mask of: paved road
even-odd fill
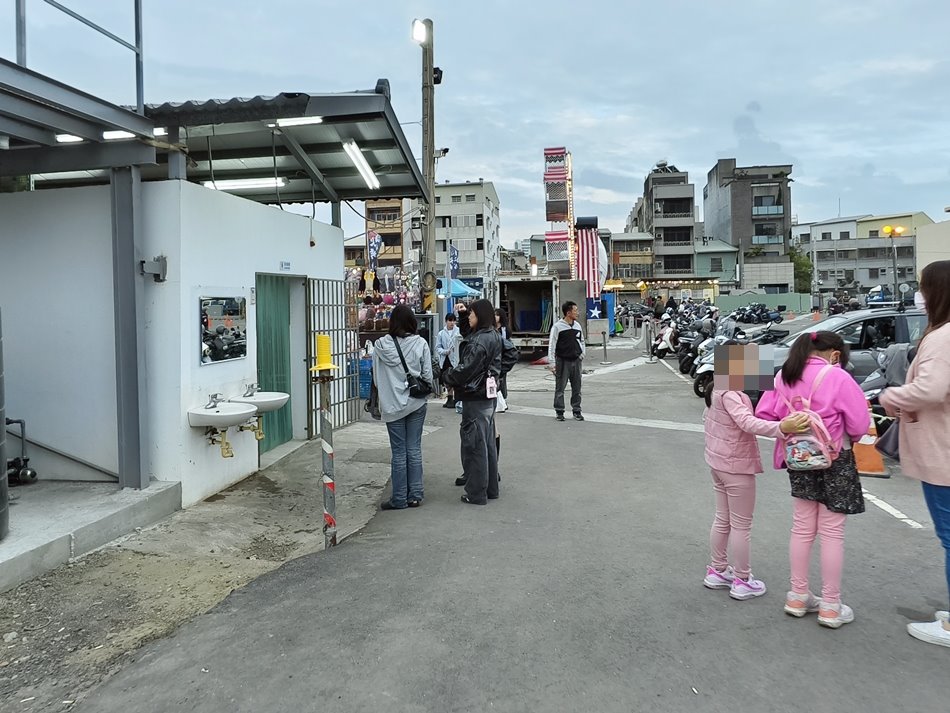
[[[903,521],[878,506],[850,519],[844,592],[858,619],[837,632],[819,628],[813,616],[800,621],[783,615],[790,508],[785,475],[770,472],[761,477],[753,544],[754,570],[771,588],[764,598],[740,603],[702,586],[713,500],[702,456],[701,403],[677,376],[660,365],[644,364],[584,378],[586,423],[553,421],[544,373],[524,368],[510,384],[512,411],[498,418],[504,433],[502,499],[483,507],[462,505],[452,481],[458,472],[457,417],[446,409],[430,409],[430,425],[443,427],[425,438],[426,502],[422,509],[380,514],[360,533],[333,550],[296,560],[241,590],[169,639],[151,644],[77,707],[83,711],[228,711],[598,711],[885,711],[946,712],[950,652],[908,638],[904,625],[946,606],[941,553],[916,486],[903,478],[867,481],[867,489],[906,517]]]

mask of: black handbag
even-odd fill
[[[421,378],[413,375],[410,372],[400,346],[398,337],[393,336],[393,340],[399,357],[405,372],[406,378],[406,382],[409,388],[409,395],[414,398],[425,398],[432,393],[432,389],[431,385]]]
[[[897,462],[900,462],[899,449],[899,428],[900,422],[895,420],[889,428],[885,431],[883,435],[879,436],[874,444],[876,449],[883,455]]]
[[[364,410],[371,415],[372,418],[376,420],[381,420],[381,412],[379,404],[378,389],[373,381],[370,391],[370,397],[364,405]]]

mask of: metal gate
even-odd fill
[[[332,361],[338,367],[331,385],[331,414],[334,427],[340,427],[359,421],[361,406],[359,395],[359,360],[357,283],[340,280],[309,279],[308,291],[307,329],[309,336],[307,351],[308,369],[316,364],[316,334],[327,334],[331,336]],[[308,391],[308,438],[316,438],[320,432],[320,415],[319,384],[312,377]]]

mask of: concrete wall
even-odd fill
[[[254,287],[257,272],[300,276],[292,290],[293,323],[291,334],[294,364],[302,364],[306,346],[303,276],[340,279],[343,261],[342,230],[314,222],[315,247],[310,248],[310,219],[188,183],[174,181],[143,184],[142,227],[144,256],[165,255],[168,260],[168,281],[159,284],[145,277],[143,369],[148,390],[142,402],[147,470],[154,479],[181,481],[183,506],[195,503],[258,470],[258,444],[251,433],[229,432],[236,457],[223,460],[218,447],[207,445],[202,429],[188,427],[186,409],[206,403],[209,393],[220,392],[229,397],[242,393],[245,384],[257,381]],[[110,206],[108,186],[0,195],[0,302],[4,309],[7,415],[28,420],[29,436],[91,466],[34,449],[34,462],[41,477],[87,480],[98,470],[114,473],[117,466],[114,341]],[[248,357],[232,361],[200,366],[199,298],[203,296],[247,297]],[[295,378],[291,404],[296,439],[306,436],[306,374]],[[281,270],[282,260],[291,263],[288,273]]]
[[[751,262],[747,259],[744,263],[741,278],[741,283],[744,289],[756,289],[763,285],[787,285],[790,292],[794,287],[794,265],[790,262]]]
[[[761,294],[745,290],[740,292],[735,292],[729,295],[719,295],[714,302],[720,309],[722,314],[726,314],[751,303],[762,303],[773,309],[784,305],[789,313],[802,314],[810,311],[813,300],[812,295],[799,293],[775,294]]]
[[[917,249],[917,266],[918,274],[926,265],[939,260],[950,260],[950,220],[928,225],[923,225],[918,228],[916,241]]]

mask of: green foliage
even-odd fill
[[[798,247],[789,247],[789,256],[794,266],[795,291],[801,293],[810,293],[812,289],[813,265],[809,256]]]

